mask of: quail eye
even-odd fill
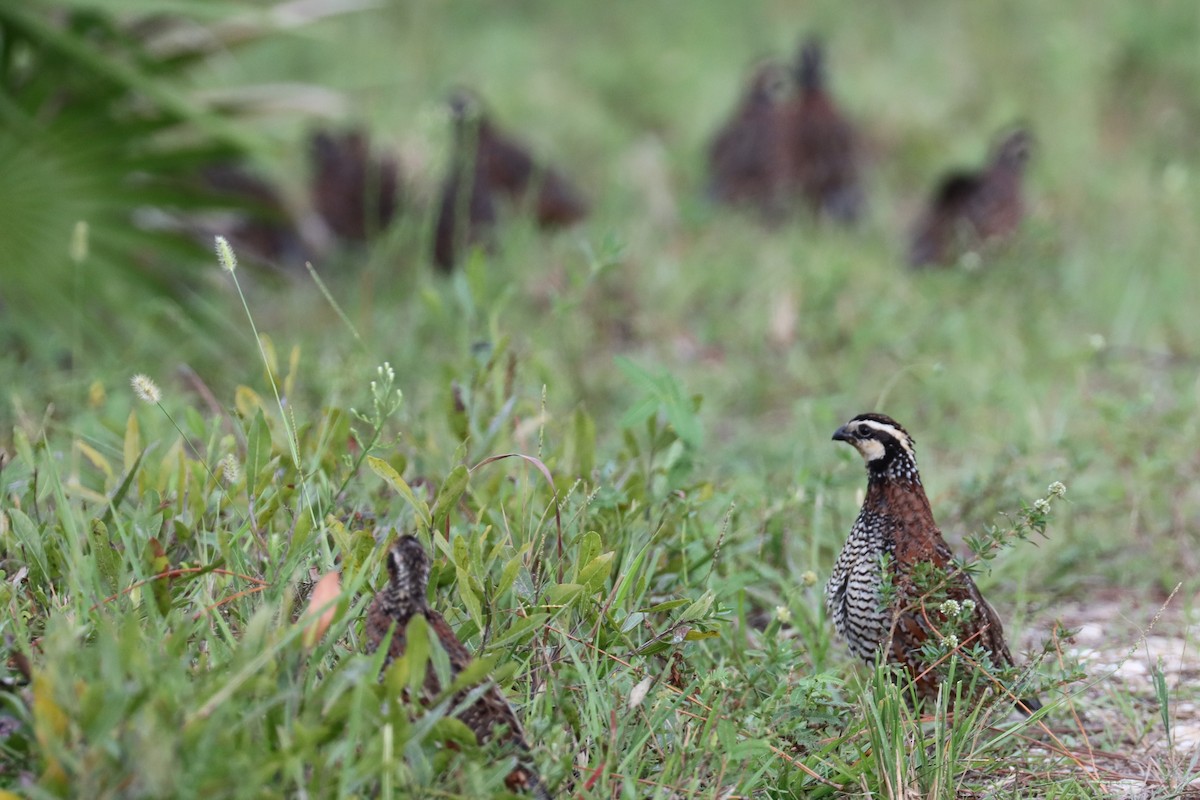
[[[861,439],[865,439],[870,438],[871,431],[870,427],[866,426],[861,426],[857,429],[856,436]]]

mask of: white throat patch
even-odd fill
[[[867,463],[884,458],[885,452],[885,446],[878,441],[873,439],[866,439],[868,440],[854,441],[853,444]]]
[[[906,433],[892,425],[868,419],[869,420],[859,420],[855,425],[860,427],[864,426],[888,435],[896,441],[910,456],[914,454],[911,440]],[[886,452],[882,443],[872,439],[868,439],[853,442],[862,455],[865,461],[870,462],[883,458]]]

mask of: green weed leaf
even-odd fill
[[[372,456],[367,456],[367,464],[375,473],[386,481],[406,499],[416,514],[420,525],[423,531],[429,531],[432,527],[432,521],[428,504],[422,499],[416,496],[410,486],[392,466],[382,459]]]

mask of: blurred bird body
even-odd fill
[[[454,136],[449,170],[442,187],[434,240],[434,264],[444,271],[451,270],[470,246],[490,246],[500,202],[508,203],[517,210],[532,213],[539,227],[545,229],[568,226],[583,219],[589,211],[587,200],[559,170],[538,163],[523,145],[500,130],[487,116],[480,100],[471,93],[460,91],[452,95],[449,104],[453,120]]]
[[[903,666],[914,681],[919,698],[928,702],[935,700],[943,676],[921,653],[925,644],[942,642],[952,632],[962,647],[983,646],[996,667],[1011,667],[1014,663],[996,612],[983,598],[971,576],[958,567],[934,519],[917,467],[913,440],[895,420],[880,414],[861,414],[837,430],[832,438],[852,444],[866,462],[869,480],[865,500],[825,588],[826,607],[837,631],[847,642],[852,653],[872,664],[882,649],[887,662]],[[938,573],[944,600],[953,601],[962,616],[952,619],[942,606],[927,606],[923,588],[914,578],[930,566]],[[1020,710],[1025,713],[1041,708],[1038,700],[1028,699]],[[885,606],[884,585],[895,590],[891,607]]]
[[[1023,192],[1023,179],[1032,144],[1031,136],[1025,130],[1016,130],[1005,137],[996,148],[989,165],[979,172],[956,171],[943,177],[926,209],[918,220],[911,234],[908,260],[911,267],[952,264],[962,253],[993,241],[1006,239],[1016,232],[1026,214]]]
[[[376,596],[367,611],[365,630],[368,652],[375,652],[391,633],[384,669],[406,652],[406,628],[415,616],[422,615],[448,657],[451,678],[458,677],[473,659],[442,616],[430,607],[426,599],[431,565],[428,555],[416,537],[407,535],[399,538],[387,552],[388,583]],[[509,745],[526,755],[530,749],[518,716],[499,688],[493,684],[469,706],[459,712],[458,717],[474,733],[481,744],[498,735]],[[506,780],[510,789],[532,792],[539,800],[549,800],[549,790],[525,758]],[[423,688],[424,702],[429,703],[443,691],[433,663],[428,663]],[[459,690],[451,700],[450,708],[458,707],[475,687],[468,686]]]
[[[788,72],[780,65],[770,61],[757,69],[738,106],[713,139],[708,151],[709,195],[716,203],[752,209],[772,221],[778,221],[786,211],[786,183],[790,169],[790,157],[784,132],[784,100],[790,89]]]
[[[810,39],[802,47],[795,71],[797,90],[794,97],[784,107],[782,124],[788,144],[791,171],[789,177],[792,189],[813,213],[840,223],[850,224],[859,220],[863,214],[865,198],[861,182],[857,136],[854,127],[838,107],[828,90],[823,48],[818,40]]]
[[[362,242],[385,229],[396,214],[400,204],[400,172],[398,164],[389,157],[373,157],[365,131],[353,130],[337,135],[322,131],[315,133],[311,138],[310,153],[313,169],[311,192],[313,206],[336,237],[349,242]]]
[[[280,192],[272,184],[242,167],[227,163],[216,163],[202,169],[201,178],[206,187],[227,207],[209,223],[199,225],[206,239],[215,234],[222,235],[231,243],[238,255],[277,266],[295,266],[303,263],[311,251],[302,234],[302,230]]]

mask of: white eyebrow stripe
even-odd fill
[[[910,455],[913,451],[910,438],[902,431],[892,425],[868,419],[863,420],[859,420],[857,424],[864,425],[894,438]]]

